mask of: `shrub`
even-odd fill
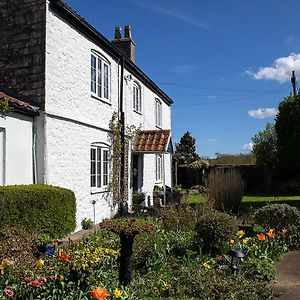
[[[16,227],[31,231],[38,230],[43,233],[46,233],[55,238],[64,236],[70,233],[75,229],[76,223],[76,202],[74,194],[72,191],[58,187],[43,185],[17,185],[15,186],[8,186],[0,187],[0,227]]]
[[[202,247],[204,251],[208,251],[214,253],[219,253],[225,250],[228,245],[228,241],[233,237],[237,230],[238,224],[236,218],[225,213],[220,212],[211,210],[209,213],[202,215],[196,225],[195,229],[196,233],[195,237],[197,241]]]
[[[214,168],[210,170],[207,180],[208,193],[209,201],[211,201],[214,207],[219,210],[232,211],[236,212],[238,209],[242,200],[244,189],[245,184],[240,173],[238,169],[232,168],[227,169],[221,168]]]
[[[85,218],[81,221],[82,229],[86,230],[91,229],[92,229],[94,225],[94,222],[89,218],[90,219]]]
[[[185,231],[194,230],[196,224],[199,219],[208,209],[204,204],[198,204],[193,206],[189,205],[182,204],[180,205],[173,206],[167,209],[161,210],[159,216],[162,222],[163,228],[167,230],[178,231]]]
[[[268,282],[275,279],[276,275],[276,269],[275,264],[273,260],[267,257],[263,256],[260,256],[262,257],[247,259],[243,264],[243,268],[246,276],[251,279],[255,279],[259,280],[268,281]]]
[[[278,230],[287,227],[287,228],[292,225],[296,225],[300,223],[300,212],[297,208],[290,206],[286,204],[270,204],[259,209],[254,213],[254,217],[256,222],[260,224],[266,228],[274,228]]]
[[[133,205],[142,205],[140,204],[144,201],[146,196],[145,197],[145,193],[141,192],[140,193],[136,193],[132,195],[132,201]]]

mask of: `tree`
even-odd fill
[[[255,155],[256,159],[256,164],[261,165],[266,165],[274,169],[277,165],[278,159],[277,151],[278,153],[277,136],[274,124],[268,123],[267,124],[265,128],[265,129],[256,134],[252,139],[253,143],[253,150],[252,150]]]
[[[196,142],[195,138],[191,136],[191,134],[188,130],[181,138],[179,143],[176,146],[176,150],[174,156],[176,160],[177,158],[178,165],[187,165],[201,158],[199,156],[196,152],[196,148],[195,143]]]
[[[300,169],[300,106],[300,94],[294,96],[289,96],[284,99],[279,105],[279,113],[277,114],[275,126],[278,142],[278,153],[279,165],[280,169],[291,174],[295,170]]]

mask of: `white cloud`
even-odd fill
[[[267,67],[261,67],[257,72],[253,72],[250,70],[246,71],[246,73],[254,78],[254,79],[259,80],[275,80],[281,83],[283,83],[289,81],[291,76],[291,72],[294,70],[296,74],[300,74],[300,53],[296,54],[292,52],[289,56],[285,57],[277,58],[272,65],[273,66]]]
[[[253,143],[251,142],[247,144],[246,144],[242,147],[242,151],[252,151],[253,149]]]
[[[253,118],[260,119],[262,119],[275,116],[278,112],[278,109],[276,108],[259,108],[255,110],[250,110],[248,111],[248,115]]]
[[[172,72],[177,74],[188,73],[196,69],[197,67],[193,65],[174,65],[170,70],[170,72]]]
[[[169,16],[175,18],[184,22],[204,29],[208,29],[208,25],[203,22],[200,20],[192,16],[186,14],[180,11],[173,10],[170,6],[168,7],[164,7],[160,4],[156,3],[150,3],[149,1],[131,0],[129,1],[133,3],[133,4],[138,5],[149,10],[155,11],[161,14]]]

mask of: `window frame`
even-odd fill
[[[98,192],[107,191],[109,184],[110,175],[109,152],[109,147],[105,144],[92,144],[90,147],[90,188],[92,193]],[[94,150],[94,155],[91,154]]]
[[[132,90],[133,110],[136,112],[142,114],[142,90],[140,84],[138,82],[134,81],[133,83]]]
[[[96,98],[110,103],[111,89],[111,66],[109,61],[97,52],[92,49],[91,54],[90,68],[91,72],[90,85],[90,89],[92,96]]]
[[[158,182],[162,182],[163,180],[163,159],[162,154],[156,154],[155,159],[155,181]]]
[[[156,127],[162,128],[162,103],[159,99],[155,99],[155,123]]]

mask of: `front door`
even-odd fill
[[[132,157],[132,183],[133,193],[139,192],[141,190],[143,183],[143,155],[141,154],[133,154]]]

